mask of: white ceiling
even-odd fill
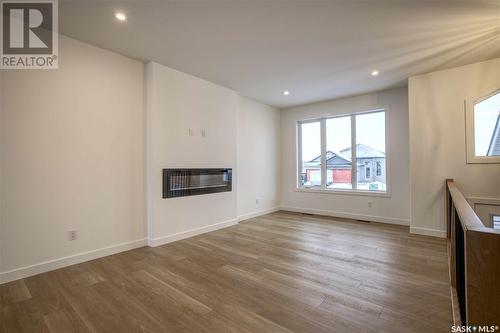
[[[412,1],[408,0],[334,1],[175,1],[78,1],[60,0],[60,31],[68,36],[144,61],[151,60],[235,90],[242,94],[271,105],[281,108],[404,85],[408,77],[412,75],[489,59],[500,56],[500,1]],[[118,10],[125,12],[129,18],[124,23],[118,22],[112,14]],[[379,76],[371,77],[370,72],[375,69],[381,71]],[[289,96],[282,95],[285,89],[291,91]]]

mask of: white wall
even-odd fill
[[[280,111],[271,107],[241,96],[238,117],[238,147],[237,151],[238,163],[238,189],[237,193],[238,215],[240,219],[251,217],[258,213],[276,210],[279,204],[280,179],[281,175],[280,168]]]
[[[11,70],[2,72],[1,157],[1,216],[2,228],[1,249],[4,255],[0,270],[5,280],[35,273],[43,270],[144,244],[143,196],[143,64],[139,62],[66,37],[60,36],[60,57],[58,70]],[[68,230],[78,230],[78,240],[68,241]],[[53,261],[44,265],[25,268],[28,266]]]
[[[236,200],[237,176],[236,168],[237,130],[236,126],[238,103],[238,95],[233,91],[155,63],[148,63],[147,68],[147,144],[148,200],[150,204],[148,208],[150,235],[153,245],[177,239],[176,235],[221,223],[235,223],[237,218]],[[162,199],[162,168],[233,168],[233,191],[212,194],[166,199]],[[202,137],[201,132],[203,128],[206,132],[206,137]],[[188,135],[190,127],[193,131],[193,136]]]
[[[500,88],[500,58],[488,61],[412,77],[409,80],[409,93],[411,172],[412,185],[411,190],[411,231],[421,233],[440,236],[445,235],[444,208],[444,179],[453,177],[461,191],[467,196],[500,198],[500,164],[466,164],[464,99],[480,97],[486,91]]]
[[[408,134],[408,105],[406,88],[399,88],[380,92],[339,99],[281,110],[282,184],[282,205],[284,209],[328,215],[375,221],[409,225],[410,205]],[[391,156],[390,180],[392,188],[390,197],[352,195],[323,193],[308,193],[296,191],[297,168],[296,153],[296,125],[297,121],[316,117],[381,108],[386,106],[389,119],[389,139],[388,151]],[[368,202],[372,202],[372,207],[368,207]]]
[[[148,219],[150,244],[154,246],[237,223],[239,214],[252,214],[275,207],[278,200],[278,193],[275,183],[260,178],[260,171],[268,170],[270,178],[278,172],[279,159],[276,135],[279,133],[278,111],[264,105],[242,97],[234,91],[155,63],[149,63],[146,70],[147,102],[147,183]],[[162,168],[197,168],[233,168],[233,190],[229,192],[166,199],[162,199]],[[255,198],[261,199],[261,204],[255,206]],[[254,167],[259,160],[267,164]],[[206,131],[206,138],[201,135],[202,129]],[[242,188],[240,189],[238,180],[242,180]],[[193,135],[189,136],[189,129],[193,130]],[[237,208],[241,202],[241,211]]]

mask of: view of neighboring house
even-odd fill
[[[350,158],[338,152],[327,151],[326,154],[327,176],[327,185],[330,183],[347,184],[351,184],[351,166],[352,162]],[[304,185],[317,186],[321,186],[321,156],[319,156],[307,162],[303,162],[305,172],[303,175]]]
[[[500,156],[500,113],[497,118],[496,124],[492,135],[487,154],[487,156]]]
[[[386,182],[386,164],[385,153],[384,153],[364,144],[360,143],[356,145],[357,175],[357,184],[359,189],[374,190],[385,190]],[[351,148],[349,147],[338,152],[326,151],[326,166],[327,172],[326,177],[326,183],[327,187],[341,188],[350,188],[352,181],[352,162],[351,158],[352,154]],[[321,155],[309,161],[303,163],[304,167],[303,182],[305,186],[321,186]]]
[[[386,177],[386,166],[385,153],[384,153],[364,144],[360,143],[356,145],[357,173],[357,181],[360,186],[372,184],[371,188],[365,188],[372,190],[381,190],[385,189]],[[341,151],[342,154],[350,157],[352,153],[350,147]]]

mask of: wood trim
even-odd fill
[[[452,223],[451,221],[455,221],[455,211],[453,208],[450,217],[450,238],[448,243],[449,255],[449,261],[450,277],[451,287],[456,288],[456,238],[455,223]],[[456,289],[455,290],[455,295],[456,293]]]
[[[451,238],[451,218],[450,209],[447,208],[451,206],[450,200],[450,193],[448,185],[447,186],[448,182],[453,182],[453,179],[446,179],[445,184],[445,209],[446,221],[447,239],[450,240]]]
[[[483,323],[487,325],[496,325],[500,324],[500,307],[498,306],[500,301],[500,285],[498,282],[500,275],[500,235],[495,233],[491,233],[473,230],[467,230],[465,243],[466,249],[466,284],[467,306],[467,317],[469,323]]]
[[[451,299],[452,309],[452,313],[453,325],[456,326],[462,326],[462,322],[461,322],[459,306],[456,288],[452,287],[450,287]]]
[[[477,324],[484,325],[500,325],[500,308],[498,304],[500,297],[500,285],[497,280],[500,275],[500,230],[485,227],[468,202],[451,179],[447,179],[445,183],[446,222],[447,228],[450,281],[454,323],[461,322],[465,325]],[[465,310],[463,314],[466,318],[455,318],[456,316],[460,317],[459,300],[457,293],[457,274],[463,274],[458,277],[460,281],[465,281],[465,305]],[[456,261],[457,255],[464,260],[464,268],[462,273],[457,272]],[[457,244],[459,240],[464,243]]]
[[[453,202],[455,209],[459,216],[462,226],[465,230],[476,229],[480,229],[485,228],[484,224],[481,221],[458,188],[455,184],[453,180],[447,180],[446,182],[448,190]]]

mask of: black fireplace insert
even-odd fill
[[[214,193],[230,191],[232,190],[232,168],[204,168],[200,169],[163,169],[163,198],[170,198],[187,196]]]

